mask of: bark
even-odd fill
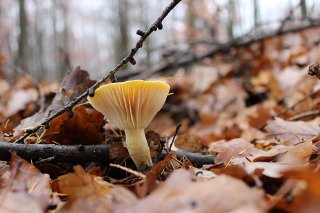
[[[20,0],[18,1],[19,7],[19,20],[20,34],[18,40],[18,52],[17,65],[18,65],[24,69],[28,69],[28,26],[26,10],[25,5],[25,0]]]
[[[233,30],[234,26],[235,12],[235,1],[233,0],[229,0],[228,4],[229,8],[229,13],[228,18],[227,29],[229,40],[233,40],[234,38],[234,28]]]
[[[41,144],[20,144],[14,143],[0,142],[0,160],[9,161],[11,157],[11,153],[13,152],[25,159],[31,161],[31,160],[35,163],[42,163],[46,162],[55,163],[61,163],[65,162],[77,164],[82,163],[89,162],[93,162],[110,163],[109,159],[109,155],[110,147],[107,145],[63,145]],[[204,155],[200,153],[191,153],[183,151],[174,152],[179,160],[183,158],[187,158],[195,166],[200,167],[205,164],[214,164],[214,157],[211,155]],[[162,160],[166,155],[167,153],[163,151],[161,155]]]
[[[300,0],[300,4],[301,14],[303,18],[306,18],[307,16],[307,12],[306,1],[304,0]]]
[[[253,2],[254,17],[254,28],[257,29],[255,28],[259,27],[260,17],[260,10],[258,0],[253,0],[252,4]]]
[[[128,31],[129,27],[128,12],[128,0],[119,0],[117,3],[117,19],[116,24],[117,22],[118,36],[116,37],[115,48],[114,46],[115,54],[115,59],[116,63],[121,60],[126,53],[127,53],[129,46],[129,38]]]

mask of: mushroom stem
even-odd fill
[[[125,130],[127,147],[129,154],[133,161],[136,166],[139,170],[146,166],[152,166],[153,164],[150,153],[147,141],[145,136],[144,129],[140,128],[138,129],[127,129]]]

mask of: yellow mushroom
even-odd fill
[[[143,167],[153,165],[151,158],[149,149],[145,135],[144,130],[164,104],[169,93],[170,87],[168,84],[158,81],[152,81],[135,80],[131,81],[116,83],[112,83],[100,86],[95,92],[94,97],[88,97],[88,100],[92,106],[103,114],[114,124],[120,129],[124,130],[126,135],[126,143],[129,154],[138,169],[143,169]]]

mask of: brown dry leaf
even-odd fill
[[[7,163],[6,161],[0,161],[0,177],[5,173],[8,171],[9,171],[10,167]]]
[[[154,131],[164,136],[170,136],[175,132],[176,126],[173,120],[169,114],[167,113],[159,112],[147,127],[145,130],[146,132],[149,131]]]
[[[199,152],[203,151],[204,146],[202,144],[202,140],[198,137],[194,135],[187,132],[178,136],[174,143],[176,147],[185,151],[192,152]]]
[[[30,88],[31,89],[26,89],[14,90],[11,94],[10,98],[7,102],[6,109],[3,113],[5,116],[9,117],[14,115],[21,110],[24,110],[26,106],[28,103],[36,101],[38,97],[38,93],[36,89]]]
[[[13,213],[11,212],[18,213],[43,213],[45,209],[41,208],[41,207],[36,199],[32,197],[25,192],[9,191],[10,192],[6,192],[0,193],[1,202],[0,207],[0,212],[3,213]]]
[[[244,181],[251,186],[255,185],[255,181],[251,175],[247,173],[247,171],[242,167],[238,165],[230,165],[230,166],[219,168],[211,168],[210,171],[211,171],[218,175],[223,174],[239,179]]]
[[[208,66],[203,66],[195,65],[193,68],[192,72],[190,74],[193,84],[192,85],[192,92],[195,93],[201,93],[206,91],[212,83],[218,79],[219,75],[219,71],[216,67]]]
[[[156,188],[157,184],[157,179],[158,177],[161,173],[168,165],[170,162],[172,158],[172,153],[169,153],[163,160],[157,163],[147,175],[146,178],[145,182],[139,185],[136,185],[136,190],[139,197],[143,197],[147,195],[149,193]]]
[[[101,177],[94,176],[89,174],[85,172],[81,166],[74,166],[74,173],[69,173],[58,178],[58,192],[68,195],[68,200],[61,210],[61,212],[108,212],[111,210],[112,200],[112,185],[103,180]]]
[[[159,159],[161,153],[164,147],[164,142],[161,141],[160,136],[159,134],[153,131],[149,131],[145,134],[150,150],[150,152],[152,159]]]
[[[174,171],[166,181],[152,193],[148,196],[138,201],[136,205],[129,206],[125,209],[122,209],[122,212],[141,212],[139,213],[150,212],[158,213],[167,212],[203,212],[227,212],[251,209],[257,212],[261,212],[266,211],[267,207],[261,190],[249,187],[243,182],[237,179],[228,176],[222,175],[216,178],[205,181],[197,181],[196,177],[188,170],[180,169]]]
[[[55,95],[49,106],[47,108],[44,106],[40,106],[44,108],[42,110],[31,116],[24,119],[20,125],[15,130],[21,130],[34,127],[38,125],[43,122],[44,122],[45,118],[50,116],[55,112],[61,109],[77,96],[78,96],[87,90],[91,86],[96,82],[91,80],[88,72],[78,67],[68,75],[62,82],[59,87],[59,91]],[[42,83],[42,90],[45,95],[53,89],[57,88],[56,84],[53,83],[49,85]],[[83,101],[79,103],[83,103]],[[1,106],[0,109],[1,111]]]
[[[241,166],[246,170],[248,174],[252,174],[257,170],[262,169],[263,171],[263,175],[274,178],[279,178],[281,177],[283,172],[298,167],[297,165],[288,164],[275,162],[254,162],[248,161],[248,159],[244,157],[238,157],[240,158],[236,158],[232,159],[230,163],[233,165],[237,165]]]
[[[174,103],[182,101],[189,99],[190,95],[190,87],[191,89],[193,85],[193,81],[191,77],[187,75],[181,75],[170,78],[168,83],[170,86],[170,92],[174,94],[174,96],[168,96],[168,98],[166,102],[169,103],[174,102]]]
[[[250,154],[251,155],[246,158],[249,159],[251,161],[265,161],[269,160],[270,161],[274,159],[275,157],[288,151],[290,148],[289,146],[279,145],[274,145],[276,146],[272,146],[272,148],[268,150],[255,149],[251,149]]]
[[[70,145],[73,144],[101,144],[104,139],[104,135],[100,130],[104,122],[103,115],[99,112],[91,108],[82,105],[77,106],[73,109],[74,115],[72,118],[68,118],[68,116],[66,112],[60,116],[54,119],[51,123],[51,127],[45,131],[42,138],[48,142],[52,142],[54,141],[60,144]]]
[[[46,111],[46,115],[50,116],[51,114],[67,105],[74,97],[78,96],[84,92],[91,86],[96,82],[92,80],[91,80],[88,72],[84,70],[83,71],[80,67],[76,67],[69,75],[65,77],[65,78],[60,85],[60,88],[58,92],[54,98],[51,104],[47,109]]]
[[[0,192],[1,203],[0,204],[0,212],[22,212],[26,213],[31,212],[42,212],[48,207],[51,197],[52,189],[51,191],[50,179],[47,174],[42,174],[39,170],[29,163],[16,155],[12,155],[11,164],[11,170],[1,177],[0,183],[3,187]]]
[[[125,144],[118,142],[120,143],[112,143],[110,144],[109,153],[109,157],[110,161],[116,164],[120,164],[123,163],[123,160],[129,158],[129,154],[127,148],[123,145]]]
[[[264,105],[256,105],[247,110],[247,112],[245,112],[249,115],[247,117],[249,125],[256,128],[261,126],[265,124],[267,120],[269,120],[271,117],[271,112],[270,108],[273,106],[264,106],[266,105],[264,102]],[[270,104],[268,105],[274,104],[274,102],[269,102]]]
[[[313,150],[313,145],[312,141],[309,141],[301,143],[291,146],[287,152],[282,155],[278,157],[277,161],[280,162],[284,162],[293,164],[306,163],[308,162]]]
[[[286,121],[280,118],[274,118],[276,119],[272,121],[268,121],[266,128],[265,128],[269,134],[269,135],[278,139],[283,143],[285,142],[291,145],[293,145],[299,143],[303,141],[308,141],[315,137],[319,134],[319,128],[312,127],[302,121]]]
[[[293,198],[291,202],[287,202],[284,198],[277,206],[277,209],[281,209],[290,212],[316,213],[318,213],[320,208],[320,202],[319,204],[320,196],[320,174],[307,169],[300,170],[293,170],[284,172],[284,177],[296,180],[295,184],[291,190],[287,195]]]
[[[117,186],[112,189],[113,198],[112,201],[112,212],[117,212],[121,213],[125,211],[125,209],[129,208],[135,205],[138,201],[137,197],[130,191],[127,189],[120,186]]]
[[[233,139],[227,142],[225,141],[220,141],[210,144],[209,149],[210,152],[214,152],[218,153],[215,158],[215,163],[218,164],[228,164],[232,158],[241,156],[245,156],[249,155],[250,151],[253,147],[253,145],[246,141],[240,138],[236,138],[238,139]]]
[[[280,99],[282,96],[281,86],[276,77],[272,69],[266,69],[262,71],[255,77],[254,78],[253,77],[251,81],[256,91],[263,91],[267,89],[265,88],[268,88],[270,97],[271,97],[274,99]]]
[[[2,97],[6,94],[5,93],[9,92],[10,88],[10,86],[9,82],[3,79],[0,79],[0,89],[1,87],[0,93],[0,97]]]
[[[43,174],[34,166],[28,162],[24,160],[18,156],[14,154],[12,154],[11,163],[11,168],[12,168],[16,167],[19,162],[22,162],[20,168],[25,176],[26,180],[26,184],[28,193],[33,196],[37,198],[38,200],[42,202],[42,206],[45,207],[48,205],[52,191],[50,182],[50,178],[48,174]]]
[[[301,72],[301,71],[298,67],[294,66],[289,66],[285,68],[280,72],[276,75],[278,82],[279,80],[279,85],[284,93],[285,95],[289,95],[288,93],[290,88],[293,88],[304,76],[305,78],[305,72]],[[289,79],[291,80],[288,80]]]

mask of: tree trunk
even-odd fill
[[[258,0],[253,0],[252,3],[253,3],[254,15],[254,29],[256,30],[259,26],[260,22],[259,24],[260,20],[260,10]]]
[[[28,34],[27,29],[28,31],[28,25],[26,12],[25,5],[25,0],[20,0],[18,1],[19,5],[19,20],[20,34],[18,40],[18,55],[16,63],[19,66],[24,69],[28,69]]]
[[[234,31],[233,29],[234,25],[235,9],[235,4],[234,0],[229,0],[228,4],[229,8],[229,13],[228,18],[227,29],[229,40],[233,40],[234,38]]]
[[[70,63],[69,58],[68,37],[68,29],[67,24],[68,26],[67,19],[67,7],[66,2],[62,1],[59,5],[59,9],[60,9],[62,13],[62,20],[64,28],[60,35],[60,44],[58,48],[59,56],[58,71],[58,75],[59,79],[61,79],[65,76],[68,71],[71,71]]]
[[[303,18],[306,18],[307,16],[307,12],[306,1],[304,0],[300,0],[300,4],[301,14]]]
[[[128,1],[126,0],[119,0],[117,3],[117,15],[118,13],[117,20],[117,26],[119,30],[118,35],[118,37],[116,41],[115,54],[115,63],[118,63],[124,56],[128,52],[129,40],[128,31],[129,27],[128,18]]]
[[[39,79],[44,79],[46,74],[45,71],[44,64],[44,60],[43,41],[43,19],[37,19],[35,25],[35,29],[36,47],[37,52],[35,57],[36,57],[36,68],[37,75]],[[43,17],[42,9],[43,11],[42,4],[42,0],[38,0],[40,1],[36,1],[37,5],[36,13],[36,17]]]

